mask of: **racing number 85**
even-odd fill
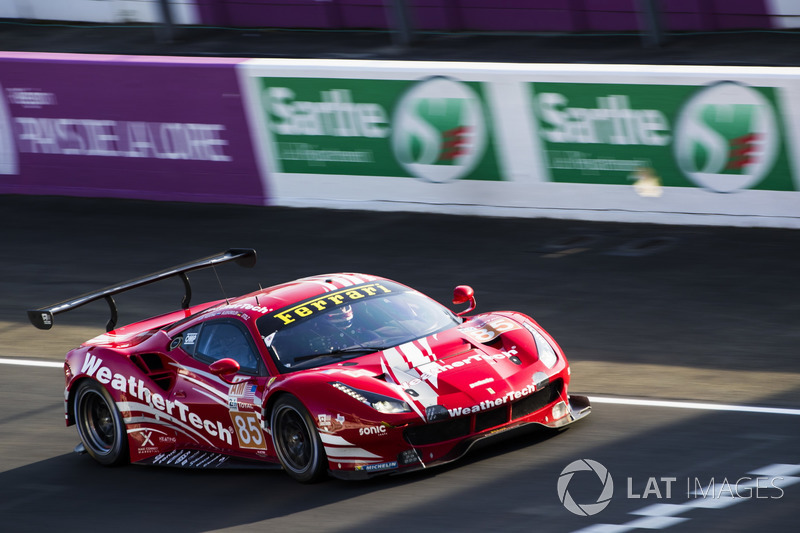
[[[498,317],[483,325],[483,327],[477,327],[463,328],[462,331],[477,341],[484,344],[490,342],[503,333],[520,328],[517,324],[503,317]]]
[[[266,450],[266,445],[265,440],[257,418],[256,414],[251,412],[231,412],[231,418],[236,428],[236,433],[240,448]]]

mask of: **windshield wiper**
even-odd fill
[[[351,355],[372,353],[384,350],[391,347],[377,347],[355,346],[333,350],[329,352],[313,354],[294,358],[293,361],[295,363],[312,360],[317,358],[328,357],[347,356]]]
[[[395,346],[379,346],[375,347],[371,346],[353,346],[345,348],[334,350],[329,353],[334,354],[344,354],[367,353],[371,353],[386,350]]]

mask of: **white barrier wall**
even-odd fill
[[[161,0],[22,0],[0,1],[0,18],[90,22],[97,23],[111,23],[120,24],[136,22],[143,23],[159,23],[163,21]],[[171,0],[169,5],[174,24],[200,24],[200,17],[195,0]]]
[[[491,64],[373,61],[257,59],[243,62],[238,68],[256,152],[264,175],[269,175],[273,202],[280,205],[389,210],[408,210],[500,216],[546,217],[686,224],[711,224],[800,228],[800,186],[797,144],[800,124],[800,68],[772,68]]]

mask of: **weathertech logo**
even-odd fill
[[[399,163],[412,175],[433,182],[445,182],[462,178],[474,169],[484,154],[487,142],[487,132],[482,103],[477,94],[466,84],[444,77],[435,77],[417,83],[399,101],[392,124],[392,148]]]
[[[761,92],[741,84],[732,82],[722,82],[701,89],[688,100],[678,118],[675,130],[675,159],[682,172],[691,180],[699,185],[717,192],[733,192],[755,186],[770,172],[776,160],[780,141],[776,118],[773,106]]]

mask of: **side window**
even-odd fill
[[[192,356],[194,356],[196,350],[197,342],[200,330],[203,324],[202,323],[185,330],[182,334],[182,339],[181,348],[187,353]]]
[[[224,358],[232,358],[238,362],[242,373],[258,375],[262,372],[258,353],[250,340],[250,336],[245,327],[233,321],[223,320],[221,321],[205,322],[200,327],[196,326],[185,331],[183,345],[184,350],[198,360],[208,363]],[[196,333],[196,338],[191,337]]]

